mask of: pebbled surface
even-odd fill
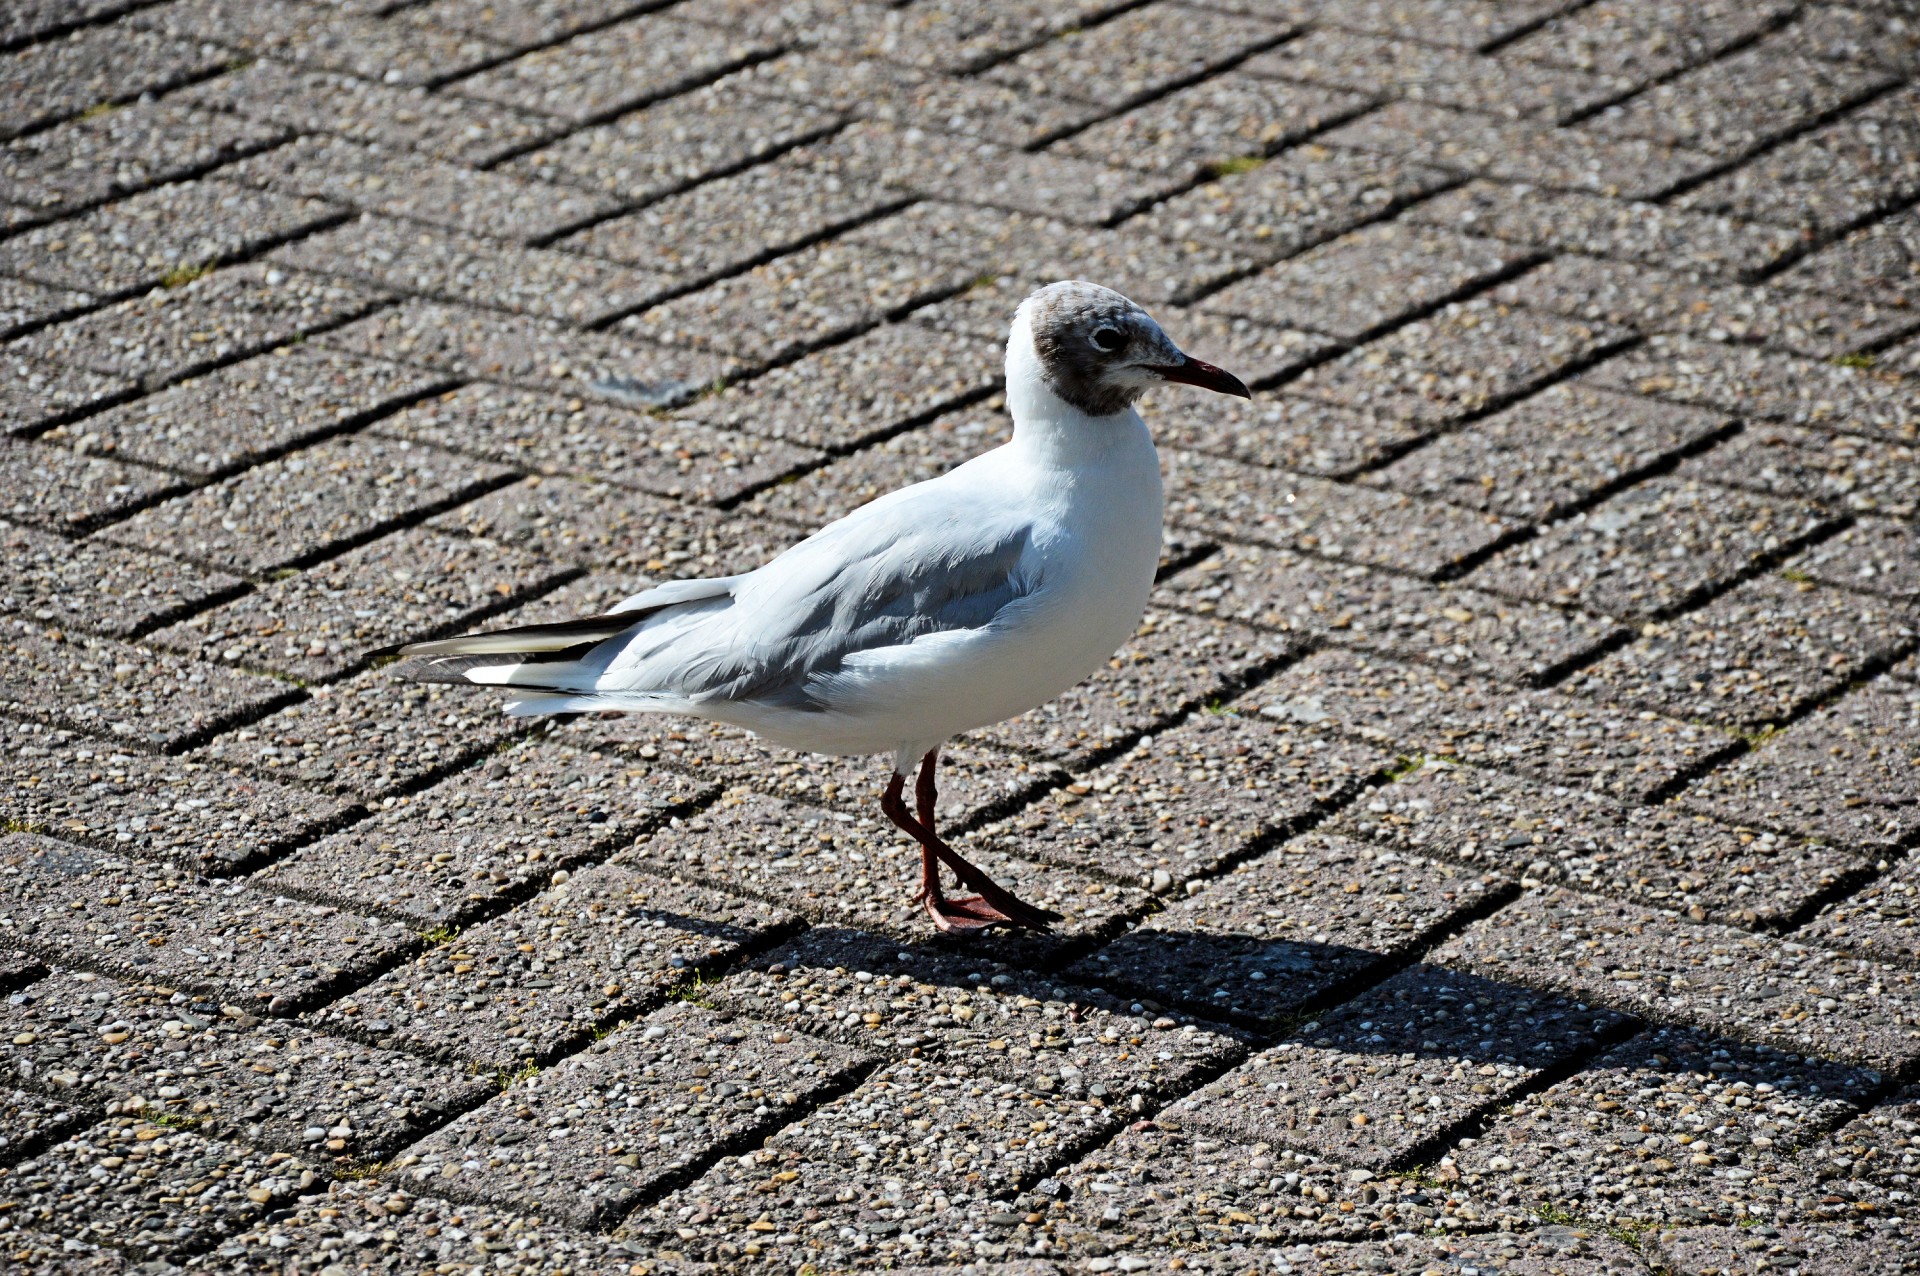
[[[39,1272],[699,1272],[1564,1274],[1919,1272],[1920,925],[1920,29],[1899,0],[188,0],[16,0],[0,11],[0,1057],[0,1267]],[[876,808],[889,760],[791,755],[721,726],[645,716],[508,720],[491,695],[403,684],[367,652],[390,642],[596,613],[663,579],[744,572],[869,499],[948,470],[1007,437],[1000,349],[1014,305],[1055,277],[1107,282],[1148,305],[1178,343],[1257,387],[1248,403],[1166,386],[1145,398],[1169,493],[1161,578],[1139,632],[1077,689],[945,750],[937,817],[956,848],[1063,919],[1052,933],[939,938],[912,900],[920,858]]]

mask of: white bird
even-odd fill
[[[1043,930],[1055,916],[1019,900],[945,845],[934,825],[938,748],[953,736],[1019,715],[1074,687],[1137,631],[1153,583],[1162,541],[1163,496],[1157,452],[1134,402],[1149,388],[1171,381],[1250,398],[1240,379],[1184,354],[1141,307],[1109,288],[1067,280],[1038,289],[1015,312],[1006,355],[1006,398],[1015,425],[1012,440],[940,477],[881,496],[745,575],[669,582],[636,595],[598,616],[389,648],[422,659],[402,672],[418,681],[457,682],[508,689],[507,712],[525,714],[610,710],[682,714],[741,726],[783,747],[832,755],[893,754],[893,772],[880,800],[885,814],[923,848],[921,904],[941,931],[975,930],[1003,922]],[[977,895],[950,899],[941,888],[940,861]],[[908,812],[902,790],[917,759],[916,812]]]

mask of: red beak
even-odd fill
[[[1217,392],[1250,399],[1252,394],[1241,380],[1219,367],[1186,356],[1181,364],[1150,368],[1167,381],[1193,385]]]

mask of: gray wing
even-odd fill
[[[919,486],[895,493],[822,530],[764,567],[736,580],[727,597],[690,604],[679,618],[671,611],[623,636],[621,653],[610,662],[602,688],[673,691],[696,701],[750,701],[801,709],[827,708],[815,695],[818,679],[838,672],[853,653],[903,644],[934,633],[985,628],[1011,603],[1031,592],[1035,583],[1021,570],[1034,530],[1028,518],[981,510],[961,492]]]

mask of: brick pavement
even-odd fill
[[[1905,0],[64,0],[17,0],[0,11],[0,930],[0,1264],[28,1272],[643,1272],[853,1270],[1620,1273],[1915,1272],[1920,1147],[1920,19]],[[1024,290],[1060,275],[1099,279],[1148,302],[1179,341],[1258,387],[1250,405],[1153,395],[1170,494],[1164,576],[1140,636],[1072,695],[956,746],[945,815],[983,857],[1068,917],[1057,934],[939,942],[905,903],[912,855],[869,806],[881,765],[784,755],[712,726],[624,719],[511,723],[479,695],[397,685],[362,653],[397,638],[592,609],[663,576],[740,571],[878,492],[941,472],[1005,436],[997,343]]]

